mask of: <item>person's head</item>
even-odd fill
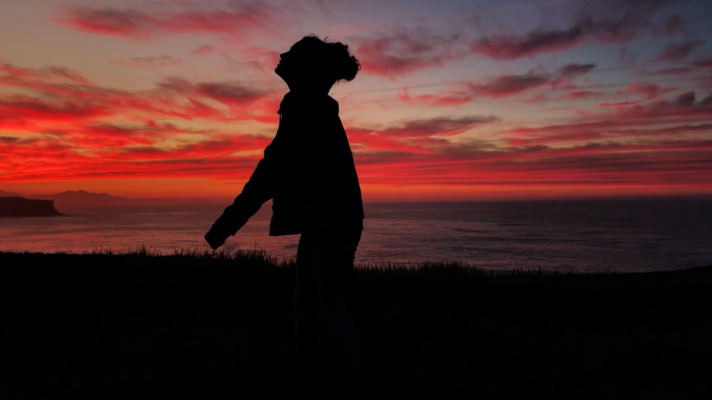
[[[280,61],[275,71],[287,84],[292,91],[304,91],[328,93],[333,84],[341,80],[352,81],[360,69],[359,61],[349,53],[348,46],[338,42],[331,43],[310,34],[293,45],[289,51],[280,55]]]

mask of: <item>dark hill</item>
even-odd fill
[[[573,274],[519,271],[495,273],[469,268],[458,268],[456,263],[432,264],[413,269],[393,269],[385,265],[354,270],[349,297],[350,316],[357,330],[364,371],[363,399],[564,399],[568,400],[633,399],[712,399],[712,306],[712,268],[638,274]],[[295,262],[279,265],[263,255],[246,252],[230,256],[220,252],[153,256],[139,250],[131,254],[40,254],[0,253],[0,322],[4,339],[0,345],[0,360],[9,367],[0,377],[0,398],[5,399],[195,399],[296,399],[294,315]],[[338,352],[328,332],[322,327],[318,385],[321,398],[338,400]]]
[[[63,215],[54,208],[53,200],[33,200],[20,197],[2,197],[0,200],[0,217],[45,217]]]
[[[45,195],[33,194],[28,197],[40,199],[53,200],[59,209],[70,208],[94,207],[113,206],[122,206],[132,202],[128,198],[117,197],[104,193],[93,193],[82,190],[77,191],[67,191],[55,194]]]

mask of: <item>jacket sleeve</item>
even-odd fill
[[[265,148],[263,157],[258,164],[242,191],[236,198],[233,203],[225,209],[221,217],[214,224],[223,231],[233,236],[260,208],[264,203],[273,198],[277,190],[291,180],[302,171],[303,165],[305,144],[303,138],[302,129],[294,129],[292,122],[283,120],[277,134],[271,143]]]

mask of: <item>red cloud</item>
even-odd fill
[[[460,152],[456,145],[436,154],[407,154],[395,152],[371,155],[357,153],[356,160],[368,183],[387,183],[396,176],[399,184],[417,184],[467,185],[490,184],[500,185],[513,184],[614,184],[618,183],[647,184],[667,183],[672,175],[677,181],[694,184],[709,183],[704,174],[711,168],[712,160],[708,153],[712,146],[712,141],[688,141],[643,142],[623,145],[614,143],[608,144],[595,143],[579,146],[552,148],[545,146],[533,146],[515,149],[494,149],[471,144],[460,145],[467,151]]]
[[[562,67],[553,75],[529,73],[522,75],[507,75],[494,78],[484,82],[472,82],[460,84],[462,90],[451,92],[445,95],[428,95],[412,96],[406,91],[398,97],[405,102],[419,101],[435,105],[456,105],[470,102],[473,98],[482,97],[497,99],[509,97],[540,88],[547,87],[566,90],[572,88],[571,80],[586,74],[595,68],[595,64],[569,64]],[[594,92],[578,91],[564,97],[571,99],[581,99],[594,96]],[[544,100],[544,96],[538,96],[534,101],[538,102]]]
[[[203,97],[218,101],[224,104],[244,107],[253,103],[265,97],[269,93],[258,89],[252,88],[233,82],[224,82],[202,83],[195,84],[183,79],[175,78],[171,78],[163,81],[158,86],[164,90],[175,93],[190,96]]]
[[[11,73],[4,76],[0,73],[0,85],[32,92],[39,98],[49,98],[64,99],[78,109],[100,109],[106,112],[106,116],[126,114],[134,118],[138,116],[179,118],[187,120],[200,119],[207,119],[219,122],[242,120],[256,120],[262,122],[275,123],[278,100],[262,90],[234,82],[212,82],[194,83],[183,79],[169,78],[159,83],[155,89],[138,93],[100,87],[82,78],[82,84],[77,83],[78,77],[72,77],[73,81],[67,81],[66,75],[70,72],[65,71],[58,77],[43,70],[34,70],[22,69],[18,75],[12,75],[17,68],[12,69],[6,68]],[[217,108],[210,103],[222,103],[228,107]],[[57,103],[52,101],[46,107]],[[34,103],[45,104],[41,100]],[[0,96],[0,101],[7,101]]]
[[[411,96],[406,88],[404,88],[404,92],[398,95],[400,100],[407,103],[420,102],[429,104],[435,106],[443,106],[448,107],[461,105],[472,101],[472,97],[463,92],[451,92],[445,95],[423,95]]]
[[[207,45],[203,45],[196,48],[192,51],[191,50],[191,54],[198,55],[202,55],[211,54],[215,52],[216,51],[214,47],[212,46]]]
[[[0,136],[0,143],[15,143],[21,140],[17,137],[1,136]]]
[[[650,26],[652,17],[656,14],[660,7],[675,0],[642,1],[638,0],[609,0],[596,2],[596,6],[583,3],[585,8],[580,11],[579,17],[570,27],[563,29],[536,30],[522,35],[494,35],[484,37],[472,43],[471,48],[473,53],[500,60],[510,60],[542,54],[567,50],[580,45],[589,40],[593,40],[605,42],[624,42],[633,38],[644,28]]]
[[[29,98],[15,97],[14,99],[8,100],[0,100],[0,126],[7,121],[37,121],[68,122],[91,119],[108,115],[107,111],[101,107],[70,102],[50,103],[44,102]]]
[[[182,60],[175,58],[171,56],[166,55],[155,57],[156,56],[148,57],[133,57],[127,60],[109,60],[114,64],[133,68],[154,67],[160,67],[167,66],[178,65],[182,64]]]
[[[683,75],[687,75],[693,72],[693,69],[686,67],[673,67],[671,68],[666,68],[654,71],[632,74],[632,76],[642,76],[651,77],[660,76],[677,75],[681,76]]]
[[[503,35],[496,35],[482,38],[472,44],[471,49],[474,53],[480,54],[495,59],[506,60],[510,60],[542,53],[561,51],[569,49],[579,44],[584,37],[584,33],[581,28],[576,26],[566,30],[535,31],[523,36]]]
[[[88,82],[84,77],[77,73],[66,68],[56,67],[47,67],[40,69],[19,68],[8,63],[0,64],[0,84],[11,86],[15,84],[20,80],[30,80],[42,82],[74,83],[77,84],[87,84]]]
[[[511,148],[486,146],[476,143],[460,143],[429,151],[419,151],[403,146],[401,151],[386,148],[378,153],[355,153],[362,184],[394,184],[410,185],[551,184],[563,185],[574,184],[664,184],[674,177],[675,182],[697,184],[709,183],[708,173],[712,167],[712,140],[674,140],[652,141],[640,140],[626,144],[611,142],[594,142],[582,145],[552,147],[528,144],[524,147]],[[9,150],[21,155],[13,159],[31,168],[13,168],[12,177],[23,181],[43,180],[50,176],[55,180],[106,178],[127,178],[181,176],[207,176],[219,179],[246,179],[259,158],[230,158],[229,151],[239,150],[235,144],[218,139],[199,145],[191,145],[169,151],[151,147],[135,148],[101,159],[83,157],[62,146],[53,146],[50,141],[41,145],[47,152],[26,147],[22,150],[16,146]],[[570,132],[580,132],[579,138],[595,138],[597,134],[581,133],[585,127],[571,125]],[[349,134],[378,136],[348,128]],[[0,156],[7,155],[8,148],[0,142]],[[6,170],[4,163],[9,159],[0,157],[0,165]],[[564,138],[565,132],[562,126],[560,134]],[[600,123],[597,128],[607,129]]]
[[[664,33],[668,36],[672,36],[678,33],[685,33],[684,21],[680,15],[671,15],[666,21],[664,27]]]
[[[589,63],[587,64],[569,64],[564,66],[559,69],[559,76],[562,78],[575,78],[587,74],[593,70],[597,65],[593,63]]]
[[[703,45],[705,43],[702,41],[697,40],[693,41],[688,41],[669,45],[662,51],[658,57],[658,60],[666,61],[671,62],[679,62],[684,60],[688,58],[692,53],[696,49]]]
[[[672,117],[703,118],[712,117],[712,109],[709,96],[696,103],[696,95],[694,91],[690,91],[679,95],[673,101],[660,101],[652,104],[646,107],[642,107],[631,110],[627,115],[641,117],[641,118],[653,116],[660,118]]]
[[[598,97],[602,94],[592,91],[574,91],[569,93],[564,96],[568,99],[573,100],[581,100]]]
[[[712,58],[707,58],[709,59],[701,59],[694,62],[693,63],[694,66],[701,68],[705,68],[707,69],[712,68]]]
[[[648,124],[661,125],[666,123],[679,122],[681,119],[688,123],[694,123],[705,122],[712,118],[712,100],[709,96],[700,101],[696,100],[695,92],[686,92],[676,97],[672,100],[661,100],[647,104],[636,105],[618,110],[612,117],[627,120],[638,125],[643,124]]]
[[[472,117],[452,118],[447,118],[443,117],[421,120],[415,120],[407,121],[399,126],[387,128],[380,131],[380,133],[389,136],[404,137],[453,136],[464,132],[477,126],[498,121],[498,118],[491,116],[470,116]]]
[[[376,152],[378,154],[388,153],[409,154],[417,154],[422,153],[431,154],[435,152],[422,148],[416,144],[402,140],[401,138],[385,136],[376,130],[356,127],[347,127],[346,131],[350,142],[355,152],[361,152],[361,150],[365,150],[370,153]]]
[[[603,132],[607,130],[619,126],[614,122],[605,121],[601,122],[595,122],[577,123],[558,125],[553,125],[537,128],[519,128],[501,132],[496,135],[504,137],[512,146],[523,146],[546,145],[557,143],[588,141],[600,139],[605,136]]]
[[[234,34],[259,27],[263,27],[272,20],[272,16],[277,10],[263,2],[238,4],[233,2],[228,10],[198,11],[189,11],[169,13],[163,12],[150,12],[133,9],[101,8],[76,8],[70,11],[66,17],[58,21],[74,29],[91,33],[114,36],[137,38],[144,38],[160,34],[171,33],[225,33]]]
[[[4,66],[0,76],[2,88],[29,93],[34,97],[0,96],[3,108],[0,115],[15,118],[16,126],[0,135],[0,168],[4,181],[56,181],[81,179],[195,177],[237,180],[248,179],[270,137],[232,133],[229,123],[238,119],[276,122],[279,98],[236,82],[195,82],[167,78],[152,90],[140,93],[100,87],[67,70],[27,69]],[[574,123],[540,127],[527,126],[502,132],[493,138],[468,139],[471,135],[449,138],[498,120],[494,117],[476,116],[411,120],[377,129],[347,127],[363,184],[433,185],[530,184],[666,184],[670,181],[708,185],[712,165],[712,141],[703,138],[712,124],[712,96],[688,93],[666,100],[659,100],[667,88],[641,88],[640,93],[656,93],[656,101],[623,107],[599,109]],[[551,76],[531,74],[506,76],[473,85],[471,90],[432,95],[409,96],[409,100],[433,104],[449,96],[467,98],[511,95],[549,86],[558,92],[563,68]],[[207,118],[215,125],[224,124],[224,129],[190,130],[190,118]],[[579,90],[568,95],[583,98],[597,97],[598,92]],[[234,154],[245,151],[256,153],[248,157]],[[186,119],[169,124],[166,119]],[[587,68],[572,68],[584,72]]]
[[[250,104],[264,97],[268,93],[263,91],[250,88],[234,83],[202,83],[195,86],[199,95],[219,101],[224,104],[242,106]]]
[[[60,68],[26,69],[3,64],[0,70],[0,83],[6,90],[32,93],[32,97],[0,93],[0,128],[10,133],[0,139],[0,166],[4,178],[11,177],[13,181],[83,179],[113,177],[158,177],[173,173],[189,176],[202,176],[209,171],[220,176],[226,175],[231,168],[243,168],[242,174],[248,174],[247,166],[255,167],[257,156],[235,158],[234,153],[243,151],[252,152],[264,149],[271,139],[267,137],[230,134],[219,130],[199,131],[179,127],[166,122],[153,122],[167,117],[188,120],[199,118],[226,124],[239,120],[258,120],[274,124],[277,120],[278,99],[235,82],[218,82],[196,83],[178,79],[166,79],[153,90],[136,93],[97,86],[74,72]],[[220,109],[208,103],[224,104]]]
[[[135,37],[148,35],[151,26],[156,24],[157,20],[147,14],[136,10],[100,9],[88,9],[80,8],[72,11],[67,19],[61,21],[76,29],[93,33],[116,36],[131,36]]]
[[[23,70],[21,75],[12,75],[0,76],[0,85],[32,92],[42,98],[54,98],[63,99],[74,104],[83,105],[94,108],[100,107],[111,114],[131,112],[142,114],[149,114],[188,119],[201,116],[194,107],[177,102],[175,98],[171,98],[160,93],[160,88],[151,92],[140,94],[114,89],[99,87],[83,79],[82,84],[72,81],[68,82],[64,76],[60,77],[44,74],[44,70]],[[217,110],[213,110],[213,116],[221,115]]]
[[[459,39],[458,35],[444,36],[436,35],[426,28],[420,28],[409,31],[402,27],[396,29],[390,34],[374,38],[362,38],[356,39],[357,50],[356,54],[359,59],[364,73],[393,77],[432,67],[441,66],[446,62],[462,57],[454,53],[452,47],[458,43]]]
[[[633,102],[628,101],[630,102],[625,102],[605,103],[599,103],[598,106],[603,107],[626,107],[628,106],[640,104],[640,102],[638,101],[631,101]]]
[[[348,127],[347,132],[351,142],[355,149],[365,148],[368,152],[391,152],[421,154],[433,154],[436,148],[447,147],[447,143],[442,138],[459,134],[481,125],[498,121],[495,116],[471,116],[459,118],[442,117],[427,119],[406,121],[399,125],[378,129],[372,129],[357,127]]]
[[[660,128],[642,128],[620,129],[615,132],[621,136],[625,136],[629,137],[634,136],[640,137],[641,136],[649,137],[662,136],[676,136],[684,134],[702,134],[711,130],[712,130],[712,124],[707,124],[691,125],[676,125]]]
[[[503,98],[508,97],[534,89],[550,85],[553,81],[548,77],[532,74],[526,75],[515,75],[501,76],[485,83],[471,83],[467,85],[469,90],[475,95],[493,98]]]
[[[173,160],[178,159],[184,161],[195,159],[203,160],[207,157],[225,157],[229,158],[233,153],[241,151],[257,151],[262,150],[269,144],[271,140],[267,138],[242,135],[244,136],[237,137],[217,134],[212,136],[210,140],[203,141],[198,143],[187,144],[169,149],[165,149],[153,146],[132,146],[121,148],[119,151],[109,155],[112,159],[121,160]],[[259,160],[259,157],[251,157],[252,160]]]
[[[697,102],[693,91],[677,96],[673,101],[662,101],[644,106],[636,102],[614,103],[604,104],[608,106],[614,106],[615,112],[588,116],[587,122],[573,123],[532,128],[518,128],[500,132],[496,135],[503,137],[511,146],[535,146],[557,144],[572,142],[594,142],[603,143],[636,137],[673,137],[684,134],[705,134],[712,125],[709,121],[712,116],[712,96],[701,101]],[[679,124],[681,116],[691,123]]]
[[[695,103],[696,97],[695,93],[696,92],[692,91],[691,92],[687,92],[680,95],[671,103],[674,106],[687,107],[691,106]]]
[[[672,88],[667,88],[661,87],[657,85],[648,83],[630,83],[625,90],[618,92],[618,94],[626,94],[641,95],[645,96],[649,100],[673,91],[676,89]]]

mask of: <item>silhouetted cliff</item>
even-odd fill
[[[27,199],[20,197],[2,197],[0,200],[0,217],[35,217],[54,216],[63,215],[54,208],[53,200],[37,200]]]

